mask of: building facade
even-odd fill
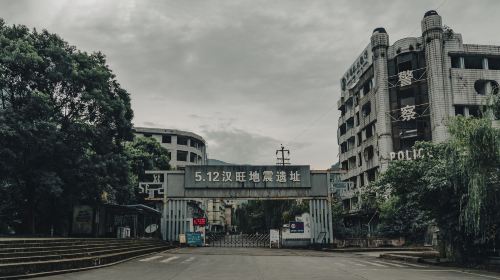
[[[338,125],[339,160],[344,173],[340,178],[347,183],[346,199],[351,200],[344,204],[354,209],[360,203],[355,191],[376,179],[377,175],[386,169],[391,160],[409,160],[424,156],[423,151],[417,151],[413,148],[415,141],[430,141],[438,143],[448,139],[447,124],[450,118],[457,115],[478,116],[482,114],[482,109],[491,94],[498,94],[500,79],[500,46],[464,44],[461,35],[443,24],[441,16],[436,11],[428,11],[421,22],[422,36],[403,38],[390,45],[388,32],[383,28],[376,28],[372,34],[370,42],[341,79],[341,95],[338,101],[338,108],[341,112]]]
[[[209,226],[209,230],[212,232],[221,232],[226,230],[226,205],[223,199],[211,199],[207,201],[207,209],[206,207],[207,218]]]
[[[140,127],[134,127],[134,133],[136,136],[147,137],[151,137],[157,140],[162,146],[168,150],[171,167],[175,169],[182,169],[188,165],[205,165],[207,161],[206,142],[202,137],[194,133],[190,132],[171,129],[148,128]]]

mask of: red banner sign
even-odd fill
[[[193,218],[193,225],[196,226],[205,226],[206,224],[206,218]]]

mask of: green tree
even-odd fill
[[[257,232],[264,233],[269,232],[269,229],[279,228],[285,223],[294,220],[295,216],[309,211],[307,202],[298,202],[295,200],[259,200],[257,201],[250,201],[240,207],[236,211],[236,225],[242,232],[249,233],[253,233]]]
[[[31,31],[23,25],[7,26],[0,18],[0,182],[1,192],[10,194],[0,197],[0,204],[10,205],[0,215],[4,224],[19,220],[21,224],[17,231],[23,233],[49,233],[49,227],[55,227],[56,233],[63,234],[67,231],[67,221],[73,205],[77,203],[98,203],[103,192],[108,193],[111,201],[118,202],[123,198],[129,197],[129,166],[123,151],[122,142],[131,139],[132,116],[129,94],[121,88],[106,63],[104,55],[98,52],[90,54],[78,50],[64,41],[58,36],[45,31]]]
[[[381,217],[387,221],[395,221],[402,218],[402,222],[409,225],[415,223],[417,229],[426,224],[418,222],[432,219],[439,226],[443,246],[442,254],[460,262],[476,261],[484,257],[488,249],[498,236],[495,225],[500,224],[500,205],[497,201],[500,197],[500,130],[493,128],[491,118],[470,118],[458,117],[450,123],[451,140],[443,144],[417,143],[416,148],[422,148],[427,156],[413,161],[395,161],[373,186],[380,198],[389,193],[393,198],[387,202],[387,217]],[[394,211],[395,206],[400,210]]]

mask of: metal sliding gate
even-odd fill
[[[224,233],[207,233],[206,238],[207,245],[213,247],[270,247],[270,234],[240,234],[228,235]]]

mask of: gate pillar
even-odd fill
[[[328,200],[326,199],[311,199],[309,202],[309,209],[311,217],[311,221],[310,225],[311,229],[311,244],[332,244],[333,242],[332,215],[331,208]]]
[[[163,239],[166,241],[179,241],[179,234],[184,234],[189,231],[189,222],[187,212],[188,212],[187,205],[187,200],[177,200],[169,199],[164,205],[166,211],[162,212],[166,214],[162,218],[162,227]]]

